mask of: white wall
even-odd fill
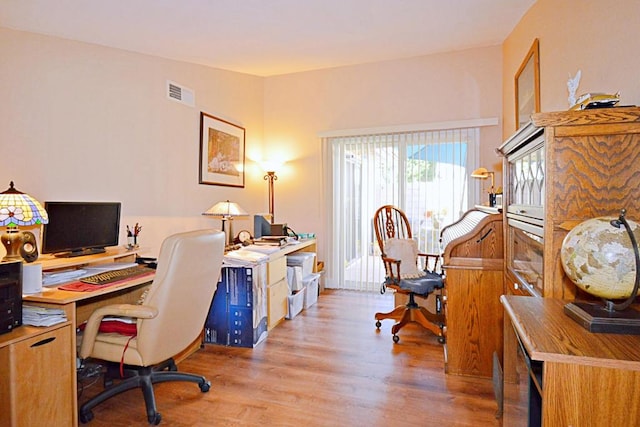
[[[337,129],[420,123],[500,116],[501,54],[499,46],[424,57],[263,78],[153,57],[111,48],[0,28],[0,90],[8,102],[0,103],[0,145],[3,154],[0,184],[15,180],[17,188],[41,200],[115,200],[123,202],[123,224],[142,223],[141,243],[154,255],[165,235],[192,228],[221,227],[219,222],[199,215],[216,201],[231,199],[250,212],[267,212],[267,185],[256,162],[275,153],[288,161],[276,183],[276,221],[289,223],[297,232],[317,232],[321,251],[327,234],[323,224],[321,166],[318,132]],[[199,115],[200,110],[246,127],[247,143],[246,188],[198,185]],[[190,108],[166,99],[165,86],[167,78],[196,91],[196,108]],[[500,144],[499,127],[483,130],[484,162],[488,164],[497,161],[492,148]],[[235,231],[252,226],[251,221],[236,221]]]
[[[265,153],[272,151],[279,157],[288,160],[276,183],[276,221],[288,222],[295,230],[317,232],[321,251],[325,249],[326,221],[322,204],[322,171],[319,132],[336,130],[453,121],[501,116],[501,47],[495,46],[485,48],[392,61],[299,73],[265,78]],[[500,126],[494,126],[481,131],[482,164],[501,171],[501,162],[494,152],[501,142]]]
[[[141,244],[155,254],[163,238],[171,233],[196,228],[220,228],[220,221],[202,217],[201,213],[219,200],[232,199],[250,212],[267,210],[266,192],[254,166],[248,163],[245,189],[198,184],[198,166],[200,110],[246,127],[246,153],[260,152],[263,138],[263,78],[204,67],[83,43],[0,28],[0,91],[4,99],[0,106],[0,152],[2,156],[0,172],[0,191],[8,188],[10,179],[15,181],[16,187],[40,200],[94,200],[121,201],[123,205],[123,224],[142,223]],[[195,109],[166,98],[166,80],[172,80],[194,90],[196,95]],[[238,221],[236,231],[249,224]]]
[[[88,44],[0,28],[0,92],[5,96],[0,104],[0,190],[8,187],[9,181],[40,200],[118,200],[123,202],[123,223],[140,222],[144,227],[141,240],[153,253],[167,234],[191,228],[220,227],[219,221],[204,218],[199,214],[218,200],[232,199],[251,212],[267,211],[267,186],[262,172],[252,161],[274,154],[289,161],[276,181],[276,220],[285,221],[299,231],[316,231],[323,249],[324,221],[322,207],[321,159],[318,132],[334,130],[492,117],[503,117],[500,126],[482,130],[482,163],[499,170],[500,161],[492,150],[514,131],[513,77],[535,37],[540,39],[542,111],[566,110],[566,79],[581,68],[583,77],[578,91],[621,91],[623,104],[640,104],[640,90],[636,76],[640,65],[640,3],[636,0],[538,0],[501,46],[264,78],[204,67]],[[246,188],[198,185],[199,111],[215,115],[247,128]],[[196,108],[190,108],[166,99],[164,88],[168,78],[196,91]],[[236,230],[252,227],[250,221],[237,221]]]

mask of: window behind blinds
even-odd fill
[[[413,234],[422,252],[439,253],[439,236],[441,228],[453,222],[472,206],[471,200],[477,200],[477,189],[469,175],[478,165],[478,149],[479,127],[457,129],[384,133],[322,138],[328,175],[327,200],[330,230],[333,236],[330,240],[327,287],[373,291],[377,291],[384,279],[384,272],[372,225],[372,218],[376,209],[385,204],[392,204],[403,210],[409,218]]]

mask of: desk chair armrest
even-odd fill
[[[424,271],[439,272],[439,265],[441,257],[437,254],[418,253],[419,264]]]
[[[133,304],[115,304],[99,308],[92,313],[87,322],[84,331],[81,347],[79,352],[80,358],[84,359],[92,353],[96,337],[99,331],[99,327],[101,322],[105,316],[122,316],[141,319],[150,319],[158,316],[158,310],[156,307]]]
[[[382,258],[388,278],[392,281],[396,283],[400,281],[400,267],[401,261],[396,259],[390,258],[382,255]]]

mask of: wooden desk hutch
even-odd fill
[[[503,299],[506,310],[504,326],[504,425],[531,425],[571,425],[602,425],[620,419],[608,412],[613,406],[599,404],[614,399],[627,401],[626,409],[637,406],[632,392],[623,395],[615,390],[615,384],[627,373],[636,381],[640,348],[631,346],[620,352],[591,351],[589,342],[626,340],[623,336],[607,335],[596,337],[584,329],[565,324],[573,321],[559,313],[557,307],[571,300],[591,298],[576,287],[564,274],[559,255],[564,237],[576,225],[588,219],[604,216],[617,217],[621,208],[626,208],[628,219],[640,221],[640,198],[637,193],[640,182],[640,107],[622,107],[534,114],[530,123],[519,130],[501,146],[500,151],[504,157],[504,186],[505,294],[531,296],[520,301]],[[571,336],[548,338],[567,341],[563,345],[546,346],[540,327],[552,334],[571,330]],[[556,387],[560,377],[574,371],[580,374],[573,377],[572,386]],[[634,417],[627,425],[638,425],[637,410],[627,414]],[[539,298],[559,300],[554,304],[540,304]],[[529,359],[531,370],[522,363],[523,355]],[[535,386],[529,393],[528,377]],[[596,382],[612,386],[591,387]],[[530,324],[536,313],[540,321]]]

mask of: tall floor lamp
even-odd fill
[[[218,202],[202,214],[204,215],[213,217],[222,220],[222,231],[225,232],[225,221],[229,221],[228,234],[228,245],[233,245],[233,233],[232,224],[234,218],[245,217],[249,216],[247,212],[237,204],[226,200],[227,201]]]
[[[269,212],[271,219],[271,224],[274,224],[274,183],[278,178],[274,171],[267,171],[263,179],[268,181],[268,188],[269,208]]]

